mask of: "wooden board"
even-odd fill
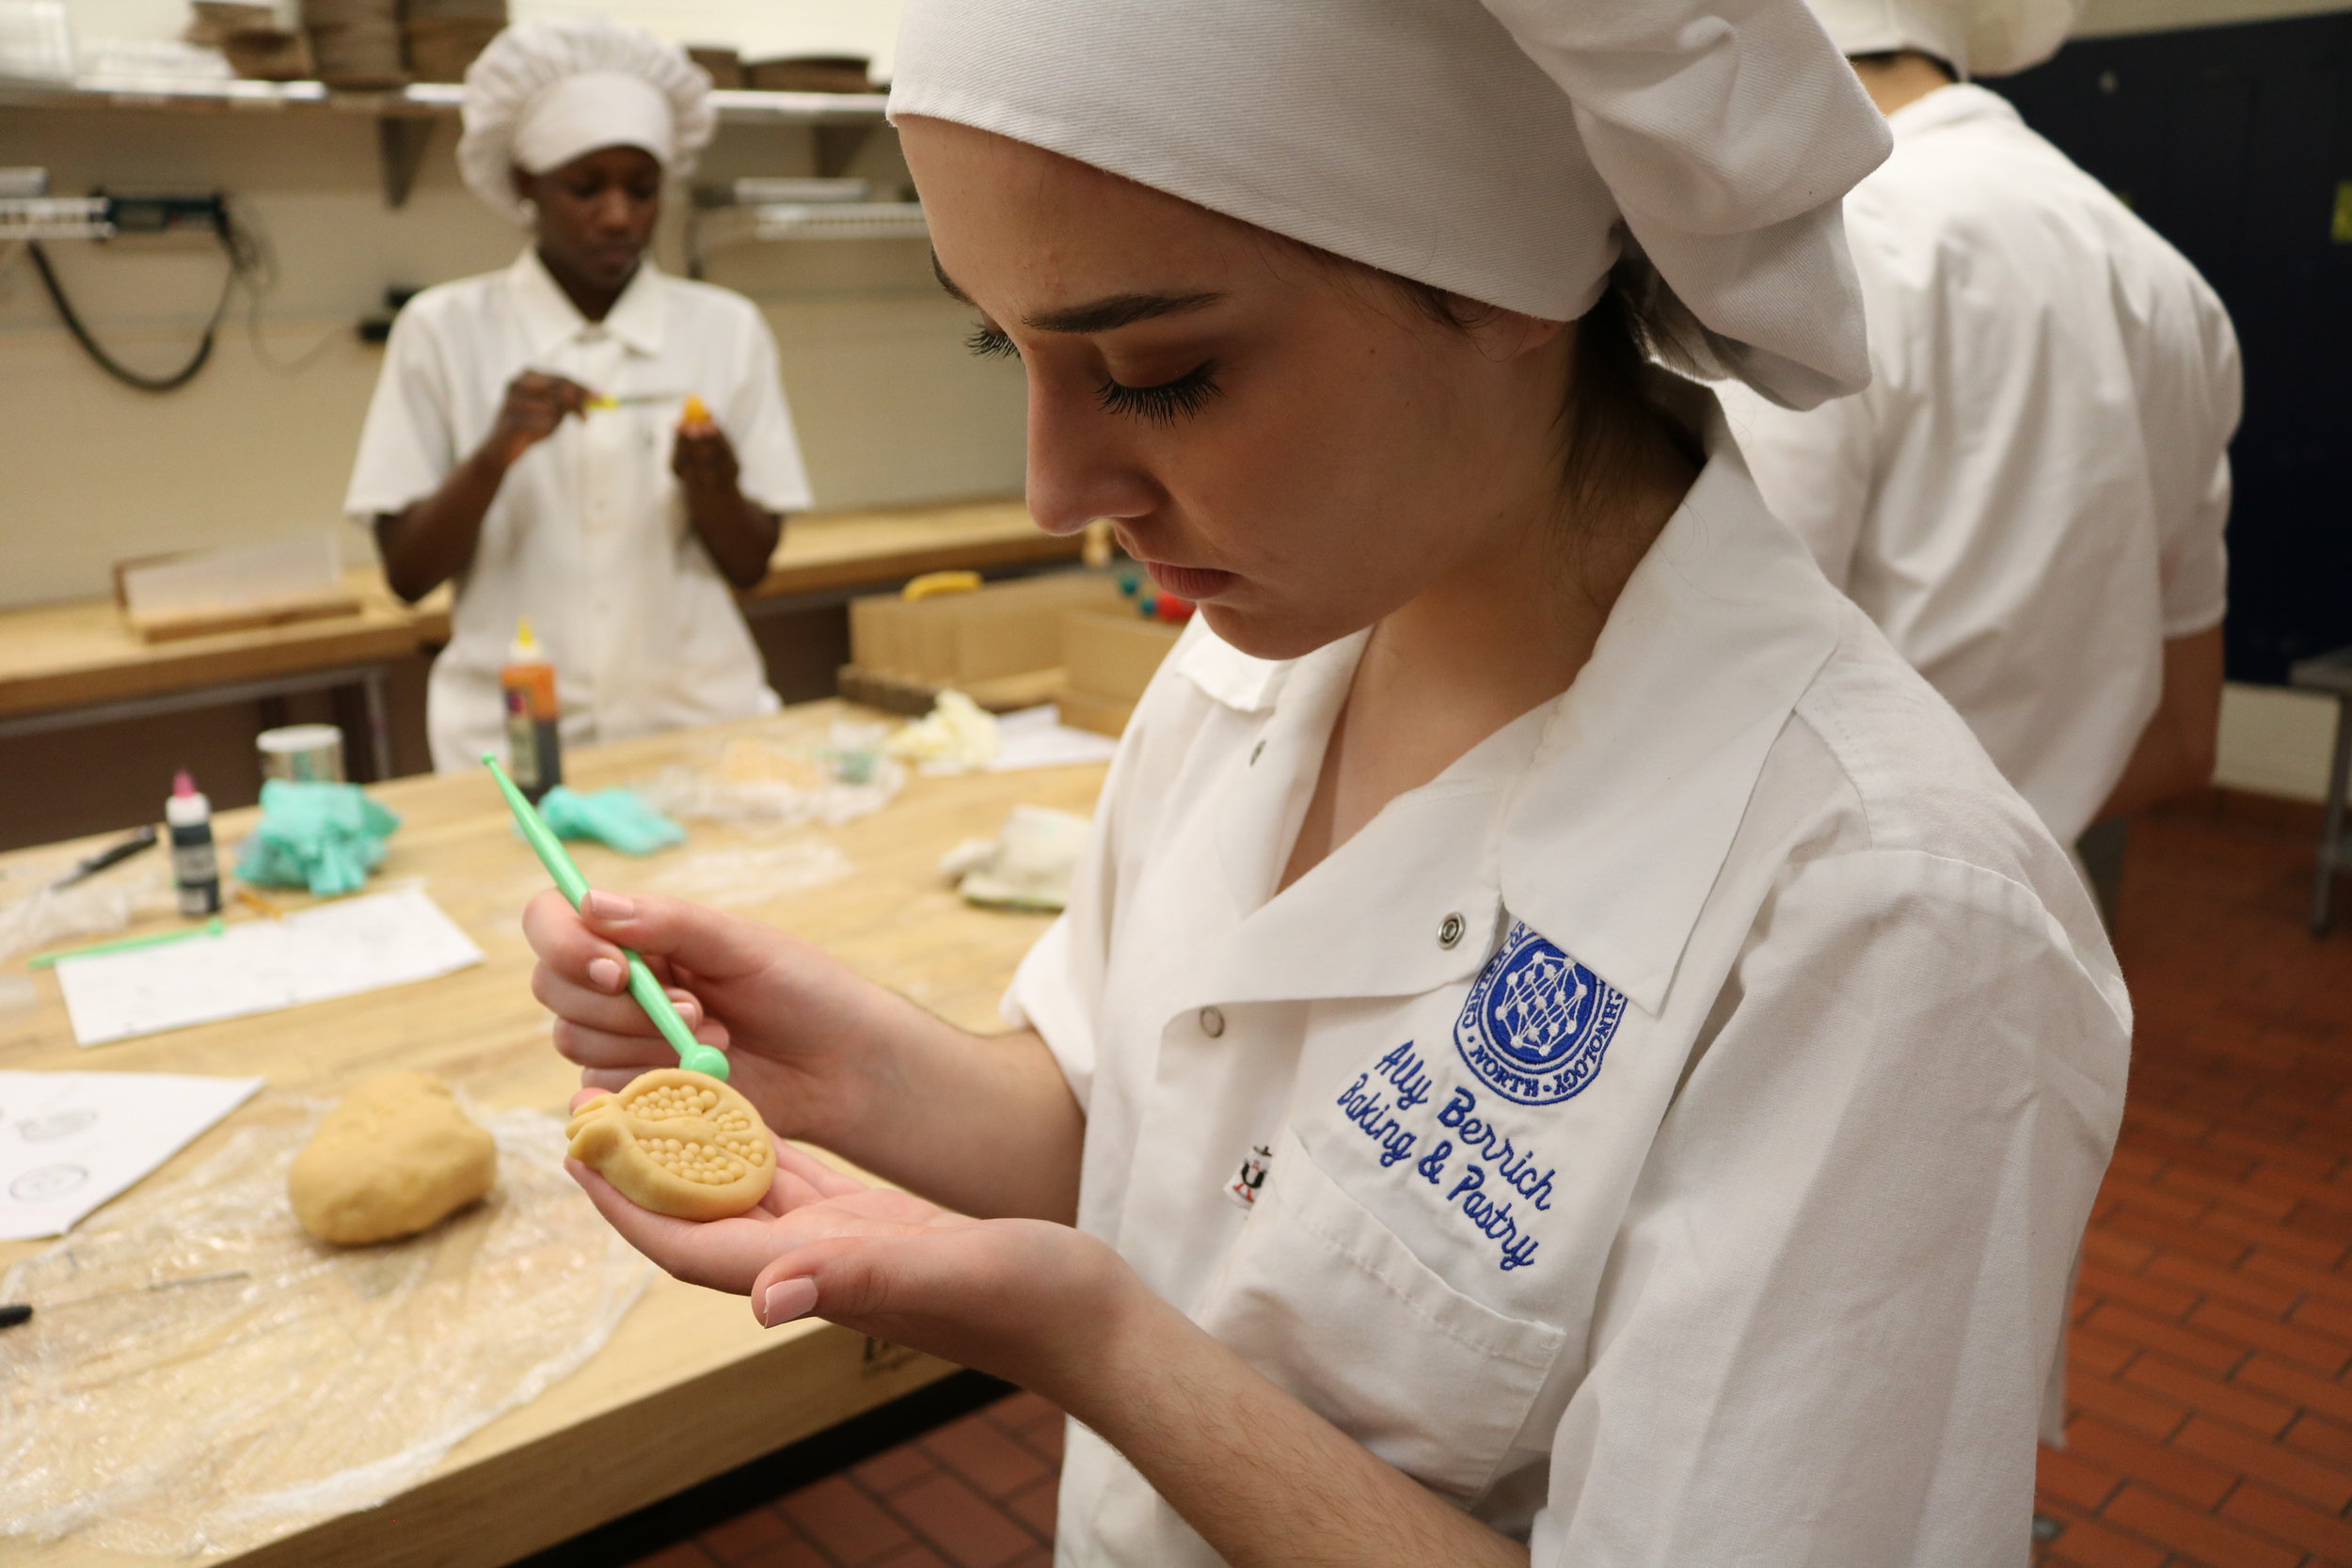
[[[268,602],[233,609],[218,609],[155,615],[125,610],[125,619],[144,641],[151,643],[358,613],[363,606],[358,593],[342,592],[317,595],[302,599]]]
[[[742,1300],[658,1278],[604,1349],[574,1375],[467,1439],[424,1482],[380,1509],[345,1516],[233,1560],[242,1568],[489,1568],[661,1497],[944,1374],[947,1365],[817,1323],[760,1331]],[[561,1113],[577,1075],[547,1044],[547,1021],[527,990],[531,961],[516,921],[522,905],[548,884],[484,777],[466,774],[400,781],[370,790],[404,817],[379,878],[416,877],[487,954],[485,965],[417,986],[86,1050],[75,1048],[54,974],[37,975],[38,1008],[0,1019],[0,1068],[267,1074],[271,1090],[326,1097],[370,1074],[408,1067],[439,1073],[492,1110],[531,1105]],[[824,944],[862,972],[967,1027],[996,1028],[995,1000],[1045,918],[966,907],[934,870],[937,858],[963,838],[993,835],[1016,803],[1090,811],[1104,769],[1089,768],[913,781],[888,809],[839,828],[762,836],[695,824],[686,846],[639,862],[592,846],[578,850],[583,869],[598,886],[649,887],[704,855],[739,856],[801,833],[831,840],[857,868],[854,878],[742,909]],[[575,751],[565,758],[572,782],[586,789],[644,780],[672,762],[714,759],[727,737],[749,733],[787,740],[820,740],[844,705],[827,702],[760,721]],[[152,1561],[64,1542],[43,1546],[0,1537],[5,1568],[152,1568]],[[233,1116],[148,1180],[167,1182],[215,1152],[239,1118]],[[65,866],[110,835],[16,853],[0,862]],[[250,829],[252,812],[222,813],[217,832],[230,845]],[[49,1243],[0,1244],[0,1269]]]

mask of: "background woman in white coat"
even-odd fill
[[[564,741],[576,744],[774,711],[761,658],[731,593],[764,577],[787,511],[806,508],[809,496],[767,325],[752,301],[718,287],[665,277],[647,257],[665,179],[686,173],[715,126],[707,76],[677,49],[636,29],[585,18],[523,23],[500,34],[468,71],[459,166],[478,197],[532,230],[532,242],[508,269],[425,290],[398,315],[356,459],[345,511],[373,527],[390,586],[410,600],[453,580],[452,641],[432,667],[426,714],[436,768],[471,767],[503,734],[498,671],[525,616],[557,671]],[[681,419],[691,394],[708,417]]]
[[[2060,45],[2076,8],[2073,0],[1815,0],[1815,8],[1891,123],[1894,153],[1851,194],[1844,208],[1869,322],[1872,386],[1803,413],[1731,390],[1725,409],[1768,502],[1963,718],[2060,841],[2081,846],[2111,918],[2126,815],[2212,781],[2220,695],[2231,443],[2242,405],[2238,346],[2225,308],[2189,261],[1969,73],[2002,75],[2040,63]]]
[[[1126,732],[1070,909],[1023,964],[1004,1036],[971,1037],[784,933],[678,901],[596,892],[580,917],[550,897],[526,914],[559,1047],[609,1086],[666,1056],[623,993],[617,942],[651,954],[779,1133],[825,1145],[909,1190],[872,1190],[789,1149],[763,1211],[699,1227],[644,1213],[580,1172],[612,1224],[679,1276],[748,1293],[765,1324],[815,1313],[1025,1383],[1073,1414],[1057,1549],[1072,1564],[1978,1564],[2022,1560],[2031,1500],[2034,1414],[2074,1248],[2120,1115],[2128,1010],[2096,917],[2063,854],[1951,713],[1764,510],[1705,389],[1645,363],[1641,343],[1802,404],[1862,379],[1859,309],[1834,203],[1884,152],[1883,126],[1797,0],[1611,6],[1423,0],[1237,8],[1182,0],[920,0],[907,8],[893,97],[945,277],[977,310],[976,348],[1021,355],[1030,385],[1030,506],[1057,533],[1106,515],[1161,584],[1203,605]]]

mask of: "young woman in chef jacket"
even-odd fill
[[[652,954],[779,1135],[822,1145],[906,1189],[873,1189],[790,1149],[760,1212],[704,1227],[650,1215],[578,1172],[614,1226],[679,1277],[746,1293],[764,1324],[813,1314],[1022,1382],[1074,1418],[1060,1492],[1059,1560],[1091,1564],[1984,1564],[2025,1558],[2039,1388],[2061,1323],[2066,1273],[2122,1102],[2128,1003],[2097,918],[2063,853],[1955,717],[1763,508],[1707,391],[1642,355],[1809,404],[1863,378],[1859,306],[1835,203],[1885,151],[1885,129],[1798,0],[1592,6],[1536,0],[1348,0],[1336,6],[1230,8],[1195,0],[915,0],[906,8],[893,100],[946,279],[977,311],[976,349],[1019,354],[1030,378],[1030,506],[1057,533],[1106,515],[1161,584],[1203,605],[1127,730],[1069,907],[1021,966],[999,1036],[968,1035],[782,932],[678,901],[599,891],[580,917],[549,896],[526,915],[559,1047],[605,1087],[670,1058],[624,992],[619,944]]]
[[[661,274],[647,256],[665,179],[685,174],[715,128],[708,76],[678,49],[638,29],[586,18],[530,22],[504,30],[468,71],[459,168],[479,198],[532,230],[532,242],[509,268],[423,291],[397,317],[356,460],[345,512],[373,528],[390,586],[410,600],[453,581],[451,642],[432,667],[426,717],[436,768],[472,768],[504,733],[498,673],[525,617],[557,670],[564,741],[578,744],[772,712],[778,705],[733,593],[763,577],[787,512],[808,506],[808,490],[766,322],[743,295]]]

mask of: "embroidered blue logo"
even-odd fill
[[[1624,1011],[1626,997],[1522,923],[1514,923],[1500,951],[1474,983],[1454,1032],[1458,1052],[1470,1069],[1495,1092],[1522,1104],[1550,1104],[1570,1099],[1593,1082]]]

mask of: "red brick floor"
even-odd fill
[[[2068,1449],[2042,1451],[2039,1510],[2064,1528],[2039,1559],[2050,1568],[2352,1568],[2352,886],[2344,890],[2346,929],[2314,942],[2303,928],[2316,822],[2312,814],[2218,796],[2198,808],[2136,822],[2125,872],[2119,944],[2138,1013],[2130,1098],[2121,1144],[2090,1225],[2074,1324]],[[644,1568],[1025,1568],[1049,1563],[1061,1425],[1050,1405],[1021,1393],[761,1506],[638,1564]]]
[[[1021,1392],[731,1518],[636,1564],[636,1568],[1043,1568],[1050,1563],[1063,1421],[1058,1412],[1035,1395]]]
[[[2315,942],[2304,929],[2316,815],[2230,796],[2133,825],[2117,942],[2137,1007],[2135,1051],[2122,1136],[2092,1218],[2074,1318],[2067,1449],[2042,1452],[2040,1511],[2065,1528],[2041,1558],[2051,1568],[2305,1568],[2352,1562],[2352,887],[2344,891],[2347,928]]]

